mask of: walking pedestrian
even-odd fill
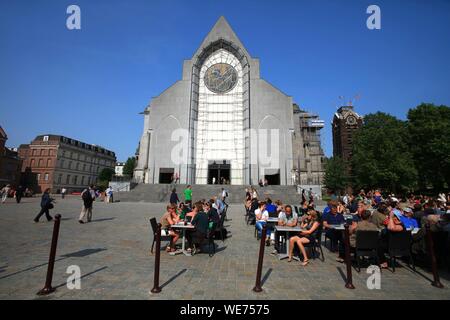
[[[93,185],[90,185],[88,189],[83,190],[82,194],[81,194],[83,202],[82,210],[80,214],[79,221],[80,224],[84,224],[84,219],[86,215],[87,217],[87,222],[90,222],[92,219],[92,212],[93,202],[96,198],[96,194]]]
[[[177,206],[180,201],[175,188],[174,189],[173,187],[172,192],[170,196],[170,204],[173,205]]]
[[[61,190],[61,198],[64,199],[65,197],[66,192],[67,192],[66,188],[63,187]]]
[[[54,207],[52,203],[54,199],[50,197],[50,188],[47,188],[44,192],[41,198],[41,209],[37,216],[35,217],[34,222],[38,223],[40,218],[44,213],[48,221],[52,221],[53,219],[50,215],[49,210],[53,208]]]
[[[1,191],[2,199],[2,203],[5,203],[8,196],[10,192],[11,188],[9,184],[7,184],[7,185],[3,187]]]
[[[24,190],[23,188],[20,184],[15,192],[16,203],[17,201],[18,205],[20,203],[22,196],[23,198]]]

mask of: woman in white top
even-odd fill
[[[258,194],[256,190],[256,189],[253,188],[252,191],[252,199],[257,199],[258,198]]]
[[[266,202],[262,201],[258,203],[259,208],[255,210],[256,224],[256,228],[258,231],[258,237],[261,237],[261,233],[264,225],[266,224],[267,220],[269,217],[268,211],[266,209]],[[270,230],[271,229],[267,229],[266,233],[269,237],[267,239],[270,245]]]

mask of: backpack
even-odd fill
[[[82,194],[82,200],[84,201],[88,201],[89,199],[90,201],[91,195],[89,190],[85,190]]]
[[[225,191],[226,198],[227,197],[229,196],[227,191]]]

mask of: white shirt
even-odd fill
[[[269,217],[268,211],[266,210],[263,211],[262,214],[261,213],[261,211],[259,208],[255,210],[255,215],[257,220],[255,221],[266,221]],[[259,215],[261,214],[261,217],[262,218],[258,219],[258,215]]]

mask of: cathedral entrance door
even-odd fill
[[[207,183],[210,184],[223,184],[227,183],[230,184],[231,169],[231,165],[226,163],[225,159],[222,163],[218,163],[218,161],[214,161],[208,165],[208,174]]]

